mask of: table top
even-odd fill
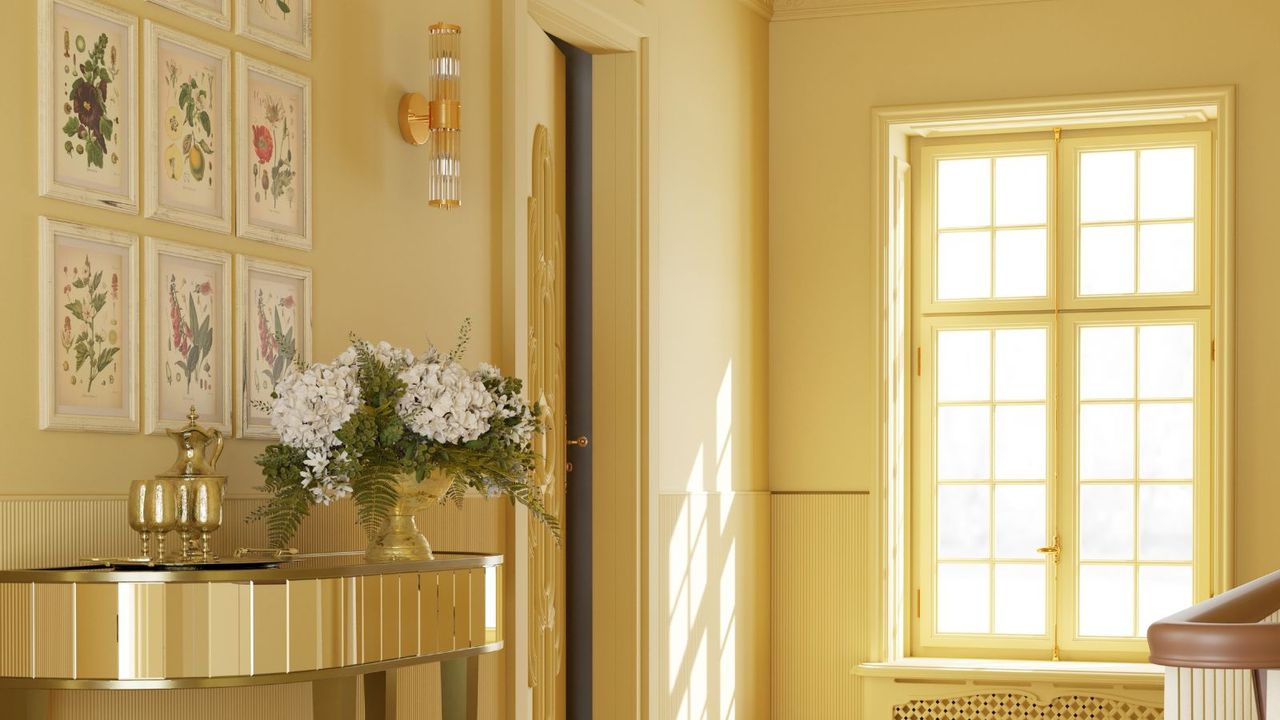
[[[268,582],[471,569],[502,565],[503,556],[477,553],[436,552],[433,560],[374,563],[365,559],[363,550],[350,553],[300,554],[274,567],[247,567],[180,569],[123,568],[87,562],[81,565],[46,568],[0,571],[0,583],[177,583],[200,582]]]

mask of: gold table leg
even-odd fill
[[[386,670],[363,675],[364,689],[365,720],[396,720],[398,716],[396,705],[396,670]]]
[[[3,717],[15,720],[48,720],[50,716],[50,691],[43,689],[1,689],[0,694],[0,709],[3,709]]]
[[[313,720],[355,720],[357,716],[357,677],[353,676],[312,682]]]
[[[478,706],[478,674],[479,656],[474,655],[467,657],[440,662],[441,681],[442,720],[477,720]]]

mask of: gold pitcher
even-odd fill
[[[200,426],[197,422],[199,415],[193,405],[188,416],[190,422],[176,430],[167,430],[167,435],[177,443],[178,457],[167,471],[156,476],[172,482],[177,516],[176,528],[180,537],[180,559],[211,558],[210,534],[221,525],[226,476],[216,474],[216,466],[224,446],[224,438],[221,431]]]

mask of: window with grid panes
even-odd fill
[[[1210,134],[1198,127],[915,141],[913,345],[917,348],[912,430],[915,618],[912,635],[913,655],[1143,660],[1147,625],[1206,597],[1210,410]]]

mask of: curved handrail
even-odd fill
[[[1151,663],[1163,666],[1217,669],[1280,669],[1280,625],[1261,622],[1280,609],[1280,571],[1276,571],[1170,616],[1150,625],[1147,636]]]

